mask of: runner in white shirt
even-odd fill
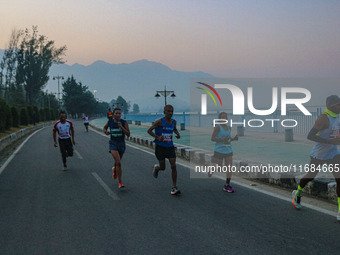
[[[89,118],[87,114],[85,114],[85,116],[83,118],[85,127],[87,132],[88,132]]]
[[[62,111],[61,111],[59,117],[60,115],[60,120],[55,123],[53,130],[54,147],[57,147],[56,134],[57,132],[58,134],[58,141],[62,157],[63,165],[63,170],[66,170],[67,166],[66,161],[66,157],[70,156],[71,158],[73,155],[73,145],[75,145],[74,134],[74,130],[72,122],[66,119],[66,113]]]

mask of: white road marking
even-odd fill
[[[267,191],[255,186],[250,186],[246,184],[233,180],[233,184],[234,182],[235,184],[251,190],[259,192],[270,196],[276,198],[292,203],[292,198],[290,198],[268,191]],[[303,203],[303,207],[304,207],[332,216],[336,216],[336,212],[332,211],[319,207],[307,203]],[[133,148],[144,152],[151,155],[155,154],[151,152],[129,144],[125,144],[128,146]],[[190,172],[190,163],[186,164],[180,163],[181,162],[176,162],[177,165],[180,165],[189,169]],[[225,181],[225,178],[221,176],[214,175],[213,178],[217,178]],[[98,133],[106,137],[109,137],[104,134],[101,133],[96,130],[94,130]]]
[[[83,158],[77,150],[74,150],[74,151],[77,155],[79,159],[83,159]]]
[[[4,170],[14,157],[20,150],[27,141],[34,135],[38,132],[42,130],[43,129],[45,128],[42,128],[38,130],[33,133],[24,140],[24,141],[15,151],[6,161],[2,167],[0,169],[0,175]]]
[[[92,174],[95,178],[108,194],[113,200],[120,200],[120,198],[106,185],[104,181],[100,178],[96,172],[92,172]]]

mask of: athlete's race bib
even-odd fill
[[[118,137],[122,136],[122,129],[120,128],[116,128],[118,129],[111,129],[111,137]]]
[[[162,135],[164,138],[164,140],[162,141],[167,142],[171,142],[172,140],[172,134],[166,133],[162,133]]]

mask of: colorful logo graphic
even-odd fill
[[[206,94],[202,94],[201,96],[202,106],[201,110],[203,115],[205,115],[207,112],[207,98]],[[210,89],[217,97],[222,107],[222,102],[220,97],[216,90],[211,86],[205,83],[200,82],[196,82]],[[205,92],[212,98],[216,106],[218,106],[217,105],[216,101],[214,97],[210,91],[204,88],[198,87],[196,88],[202,90]]]
[[[281,115],[286,115],[287,109],[287,105],[293,105],[297,108],[305,115],[310,115],[312,114],[302,105],[308,102],[311,98],[311,94],[309,90],[303,88],[297,87],[281,87],[280,92],[281,96],[281,100],[280,104],[281,108]],[[237,86],[230,84],[215,84],[214,88],[206,83],[196,82],[210,89],[218,98],[222,107],[222,101],[219,95],[215,89],[226,89],[230,91],[232,95],[233,101],[233,115],[244,115],[245,111],[245,96],[242,90]],[[278,87],[272,87],[272,106],[268,109],[255,109],[253,102],[253,87],[247,87],[247,104],[249,111],[255,115],[263,116],[271,114],[275,112],[279,105],[279,92]],[[207,112],[207,94],[201,94],[201,114],[206,116]],[[196,87],[210,95],[214,102],[216,107],[217,105],[216,100],[210,91],[204,88]],[[290,94],[301,94],[298,98],[289,97]],[[305,96],[303,97],[301,95]]]
[[[207,84],[200,82],[196,82],[198,83],[204,86],[205,86],[215,93],[215,94],[218,98],[221,105],[222,107],[222,102],[220,97],[216,90],[211,86]],[[215,104],[216,105],[217,105],[216,101],[214,97],[211,93],[211,92],[206,89],[198,87],[197,88],[202,90],[206,92],[206,93],[210,95],[210,96],[213,100]]]

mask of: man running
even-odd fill
[[[301,201],[302,191],[309,181],[313,180],[325,163],[334,170],[332,171],[337,185],[336,191],[338,198],[339,210],[337,216],[337,220],[340,221],[340,157],[340,153],[337,147],[340,143],[340,138],[339,134],[340,130],[339,122],[340,104],[340,98],[334,94],[326,98],[326,105],[327,107],[324,113],[319,116],[308,135],[308,139],[316,142],[310,155],[311,158],[308,172],[299,182],[298,189],[293,191],[293,206],[297,209],[301,209]]]
[[[159,170],[164,171],[166,167],[165,164],[165,160],[167,157],[171,165],[172,173],[172,179],[173,185],[171,191],[171,195],[181,194],[177,187],[177,181],[176,158],[175,150],[174,148],[172,135],[175,133],[178,140],[180,135],[176,127],[176,120],[172,119],[174,109],[172,105],[166,105],[164,108],[164,112],[165,116],[161,119],[158,119],[146,132],[156,139],[154,141],[156,145],[155,153],[157,160],[158,158],[159,164],[154,164],[153,175],[157,179]],[[155,129],[155,133],[151,131]]]
[[[129,137],[130,133],[129,127],[127,121],[121,119],[121,109],[115,108],[113,111],[113,118],[108,120],[104,127],[104,132],[106,135],[110,135],[109,147],[109,151],[113,157],[115,161],[113,168],[112,167],[113,173],[113,178],[116,179],[118,178],[119,183],[118,187],[120,189],[125,187],[122,181],[122,171],[121,160],[125,151],[126,146],[125,145],[125,135]],[[111,128],[109,133],[108,128]]]
[[[217,165],[222,167],[223,159],[226,166],[232,166],[232,160],[233,152],[231,142],[238,140],[238,136],[231,138],[231,127],[226,124],[219,124],[214,127],[214,129],[210,140],[216,142],[214,152],[214,160]],[[226,183],[223,187],[223,191],[230,192],[228,193],[233,193],[234,189],[230,186],[230,182],[232,173],[231,171],[227,171],[226,176]],[[228,118],[227,113],[221,112],[219,115],[219,119],[223,119],[227,120]],[[212,172],[208,172],[208,177],[212,176]]]
[[[63,163],[63,171],[67,170],[66,157],[72,157],[73,155],[73,145],[75,145],[74,134],[74,130],[72,122],[66,119],[66,113],[62,110],[59,115],[60,119],[60,120],[55,123],[53,130],[54,147],[58,146],[56,138],[56,133],[58,133],[58,141]]]
[[[84,122],[84,126],[85,126],[87,132],[88,132],[89,118],[87,114],[85,114],[85,116],[83,118]]]
[[[108,108],[107,117],[109,120],[113,118],[113,111],[112,113],[111,108]]]

